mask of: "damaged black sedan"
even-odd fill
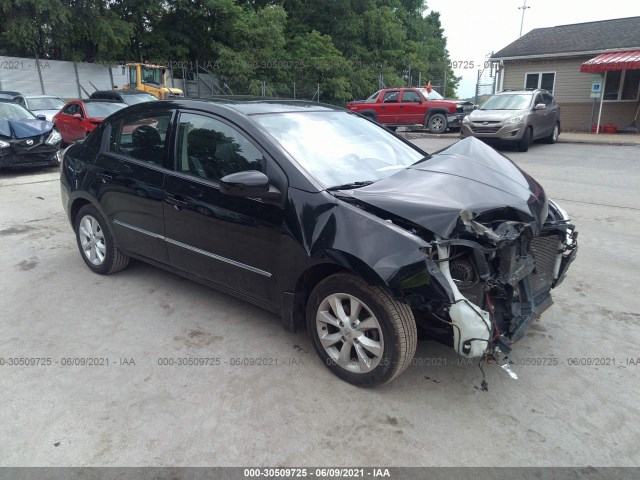
[[[16,103],[4,101],[0,101],[0,168],[17,167],[57,166],[59,162],[58,157],[58,152],[61,140],[61,136],[54,128],[53,124],[45,119],[44,115],[35,115]]]
[[[76,235],[81,258],[97,274],[110,274],[123,269],[134,257],[250,301],[280,315],[286,329],[306,328],[319,355],[336,376],[357,385],[378,385],[394,379],[412,363],[419,331],[433,331],[463,358],[492,358],[506,353],[551,303],[550,291],[562,281],[577,252],[577,234],[564,209],[548,198],[540,185],[508,159],[474,138],[466,139],[432,156],[366,119],[341,109],[312,103],[278,101],[235,102],[228,100],[213,102],[178,100],[137,105],[113,114],[82,143],[71,146],[64,155],[61,176],[62,201]]]

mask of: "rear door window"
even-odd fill
[[[172,115],[171,111],[161,113],[132,115],[124,118],[112,126],[110,144],[109,148],[111,152],[127,156],[145,162],[161,166],[166,166],[166,157],[167,145],[169,137],[169,127]]]

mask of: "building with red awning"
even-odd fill
[[[640,107],[640,16],[619,19],[607,20],[535,29],[492,55],[491,59],[496,67],[496,90],[532,88],[543,88],[551,91],[561,108],[561,129],[569,131],[589,131],[593,123],[614,124],[619,128],[629,124]]]

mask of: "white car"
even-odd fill
[[[51,122],[54,115],[56,114],[65,106],[66,102],[57,96],[51,95],[19,95],[14,97],[14,101],[33,113],[35,115],[44,115],[47,121]]]

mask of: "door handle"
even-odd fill
[[[95,175],[103,182],[101,183],[106,183],[112,180],[114,178],[110,175],[102,172],[99,172]]]
[[[176,197],[172,196],[165,196],[165,201],[169,204],[173,205],[176,210],[180,210],[189,206],[188,202]]]

